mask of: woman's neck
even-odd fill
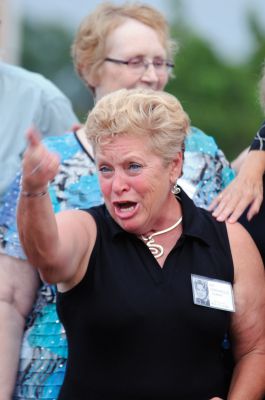
[[[178,201],[172,193],[170,193],[165,207],[163,208],[165,209],[164,213],[159,216],[153,224],[152,228],[151,229],[147,231],[142,233],[143,236],[149,236],[156,233],[164,230],[167,229],[176,223],[182,215],[182,211],[180,202]]]
[[[181,206],[178,201],[174,197],[174,204],[169,208],[171,211],[170,215],[164,216],[164,220],[162,224],[161,223],[157,224],[160,225],[161,229],[152,229],[148,232],[139,236],[139,237],[147,246],[161,267],[162,268],[165,260],[167,256],[172,249],[175,245],[181,235],[183,230],[182,223],[182,213]]]

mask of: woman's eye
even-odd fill
[[[143,167],[139,164],[135,163],[131,163],[129,166],[129,170],[131,171],[135,171],[136,172],[138,171]]]
[[[133,58],[128,61],[128,65],[133,66],[138,66],[143,64],[143,58],[141,57],[136,57],[134,58]]]
[[[106,174],[111,172],[113,170],[109,167],[104,165],[105,166],[101,166],[99,169],[99,172],[103,174]]]
[[[162,59],[158,58],[153,60],[153,65],[156,67],[161,67],[165,65],[165,61]]]

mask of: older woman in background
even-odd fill
[[[48,182],[58,173],[58,157],[48,151],[33,133],[29,136],[29,145],[24,157],[22,186],[18,209],[18,222],[21,241],[30,262],[38,267],[43,279],[58,285],[58,308],[69,342],[69,357],[66,375],[59,399],[125,399],[160,399],[201,400],[213,398],[251,400],[261,399],[265,391],[265,328],[264,317],[265,297],[264,272],[260,256],[251,238],[241,225],[219,223],[206,211],[195,207],[193,203],[176,184],[182,170],[182,149],[189,126],[188,118],[178,101],[171,95],[150,90],[137,89],[118,91],[101,99],[90,114],[86,126],[87,137],[92,142],[105,205],[82,211],[76,210],[54,214],[47,188]],[[226,369],[222,358],[221,339],[229,330],[233,338],[233,347],[236,363],[232,379],[227,381]],[[208,283],[210,305],[206,307],[197,302],[193,292],[193,285],[197,278]]]

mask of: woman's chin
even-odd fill
[[[116,220],[116,221],[122,229],[129,233],[136,234],[141,230],[141,225],[137,222],[136,218],[132,218],[134,219],[130,219]]]

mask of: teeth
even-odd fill
[[[134,206],[129,206],[131,207],[120,207],[120,211],[125,212],[129,212],[134,210]]]

